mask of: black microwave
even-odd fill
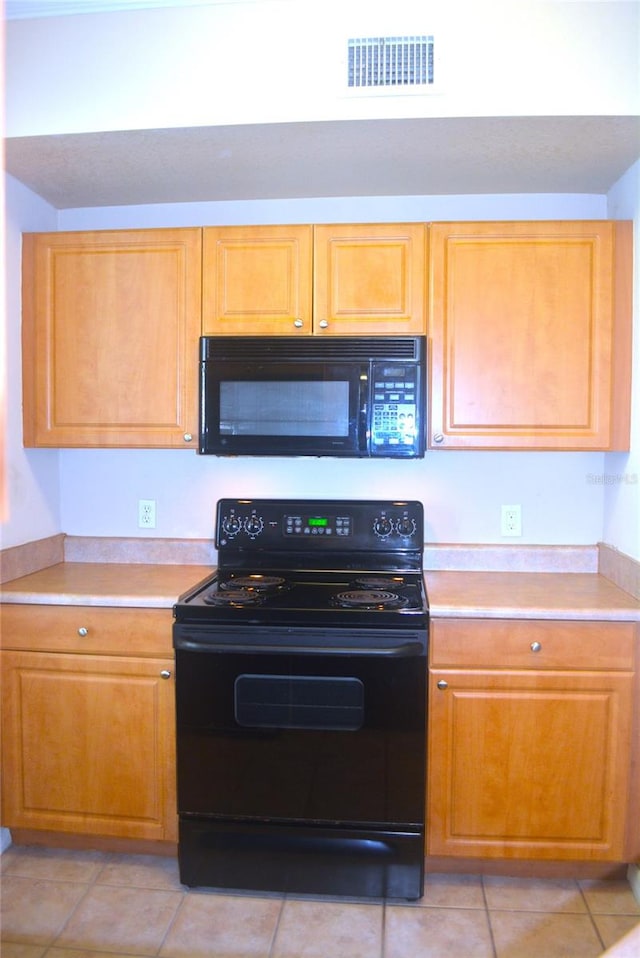
[[[200,338],[200,390],[199,453],[212,455],[313,456],[410,459],[424,457],[426,418],[426,337],[225,337],[207,336]]]

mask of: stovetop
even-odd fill
[[[334,628],[425,628],[428,615],[428,602],[422,574],[423,513],[420,502],[353,500],[224,500],[217,504],[216,537],[219,553],[219,572],[181,597],[174,610],[177,621],[216,625],[310,625]]]
[[[290,572],[286,570],[273,570],[265,573],[225,573],[213,576],[193,591],[181,597],[175,612],[179,621],[194,620],[230,624],[303,624],[368,627],[385,626],[418,628],[428,608],[422,575],[413,573],[396,574],[321,572]]]

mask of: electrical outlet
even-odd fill
[[[521,505],[502,505],[501,510],[501,535],[504,536],[518,537],[522,535],[521,516]]]
[[[141,528],[155,528],[156,524],[156,504],[155,500],[144,500],[142,499],[138,501],[138,526]]]

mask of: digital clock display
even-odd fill
[[[328,519],[325,517],[310,517],[308,520],[308,526],[313,527],[328,527]]]

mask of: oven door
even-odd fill
[[[294,359],[279,361],[209,359],[201,361],[200,404],[200,453],[222,455],[297,455],[363,457],[368,455],[367,414],[369,384],[367,365],[359,362],[334,362],[328,361],[298,362]]]
[[[418,651],[420,644],[407,642],[405,633],[398,655],[380,652],[349,654],[348,650],[263,652],[255,651],[176,650],[178,801],[180,815],[288,823],[305,822],[358,826],[423,828],[425,798],[426,656]]]

